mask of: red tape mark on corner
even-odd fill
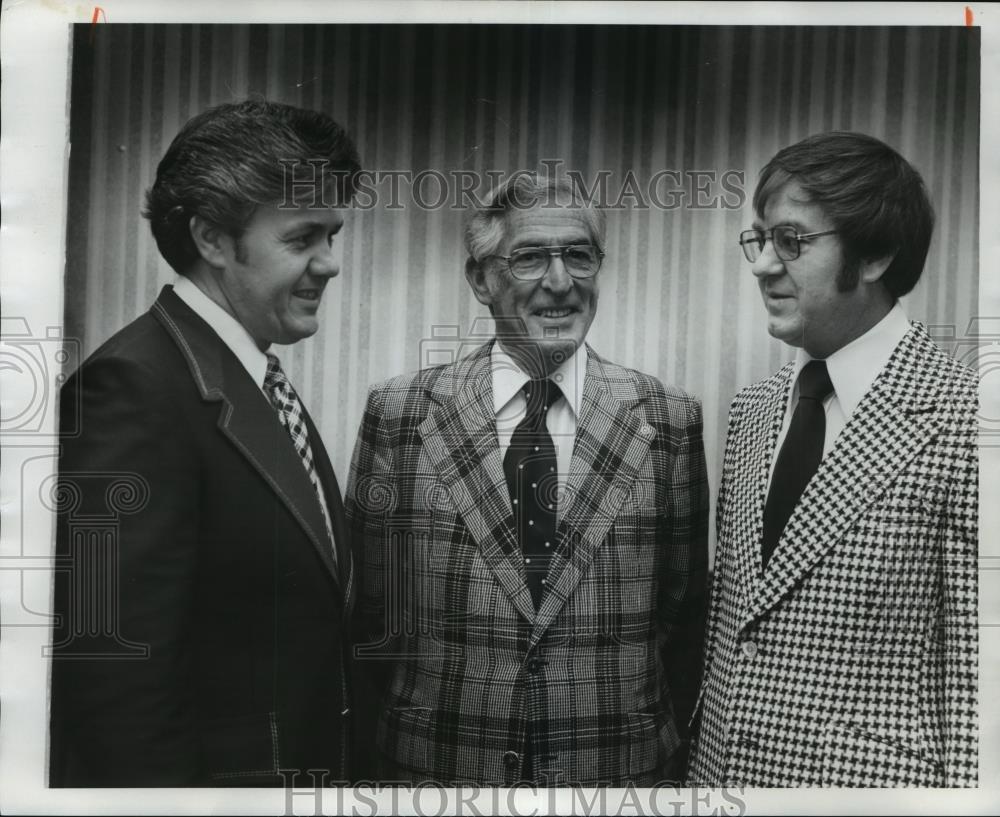
[[[92,16],[92,24],[90,32],[90,39],[91,45],[93,41],[94,29],[98,22],[99,16],[106,24],[107,19],[103,8],[95,5]]]
[[[973,26],[973,12],[970,7],[966,6],[965,9],[965,23],[967,27]]]

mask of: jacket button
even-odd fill
[[[539,672],[546,662],[542,659],[534,657],[527,662],[527,668],[530,673],[535,674]]]
[[[751,659],[755,657],[759,651],[756,643],[752,641],[746,641],[741,646],[743,652],[746,657]]]
[[[508,768],[513,768],[517,766],[520,760],[520,755],[516,752],[508,749],[503,756],[503,763]]]

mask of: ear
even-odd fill
[[[862,260],[859,275],[861,281],[868,284],[872,284],[879,281],[895,257],[895,253],[879,258]]]
[[[214,268],[221,268],[227,266],[226,242],[227,238],[219,228],[211,224],[200,217],[196,215],[191,217],[189,224],[189,228],[192,239],[202,259]]]
[[[466,260],[465,271],[465,275],[478,301],[487,306],[492,306],[493,297],[492,292],[488,284],[488,273],[483,263],[477,261],[471,257]]]

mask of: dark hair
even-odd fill
[[[274,102],[254,99],[210,108],[189,120],[177,134],[158,166],[155,182],[146,193],[146,205],[142,215],[148,219],[160,253],[172,268],[183,275],[199,256],[189,231],[190,218],[196,215],[239,240],[258,205],[285,202],[298,203],[303,191],[312,188],[312,202],[347,204],[355,193],[355,176],[361,164],[354,144],[340,125],[323,113]]]
[[[763,169],[753,199],[754,211],[762,218],[768,199],[791,181],[796,182],[812,202],[822,207],[838,232],[845,254],[845,275],[838,283],[845,290],[856,288],[860,262],[896,254],[881,279],[891,295],[898,298],[913,289],[921,275],[933,232],[934,214],[922,177],[907,161],[888,145],[868,135],[849,132],[829,132],[814,135],[779,151]]]

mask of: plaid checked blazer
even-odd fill
[[[394,379],[370,390],[345,500],[363,573],[360,581],[358,666],[367,669],[377,737],[378,776],[394,779],[507,785],[523,779],[529,721],[536,780],[549,784],[649,784],[664,778],[697,694],[707,594],[707,491],[700,404],[677,389],[665,389],[656,379],[602,360],[590,349],[568,485],[560,505],[556,546],[548,574],[548,588],[536,613],[527,584],[496,435],[489,343],[458,363]]]
[[[913,325],[851,418],[804,492],[763,575],[760,556],[761,523],[769,469],[792,382],[792,364],[736,396],[731,408],[718,511],[719,544],[709,620],[705,670],[689,779],[697,784],[769,786],[975,786],[977,779],[977,381],[975,375],[941,351],[918,323]]]

